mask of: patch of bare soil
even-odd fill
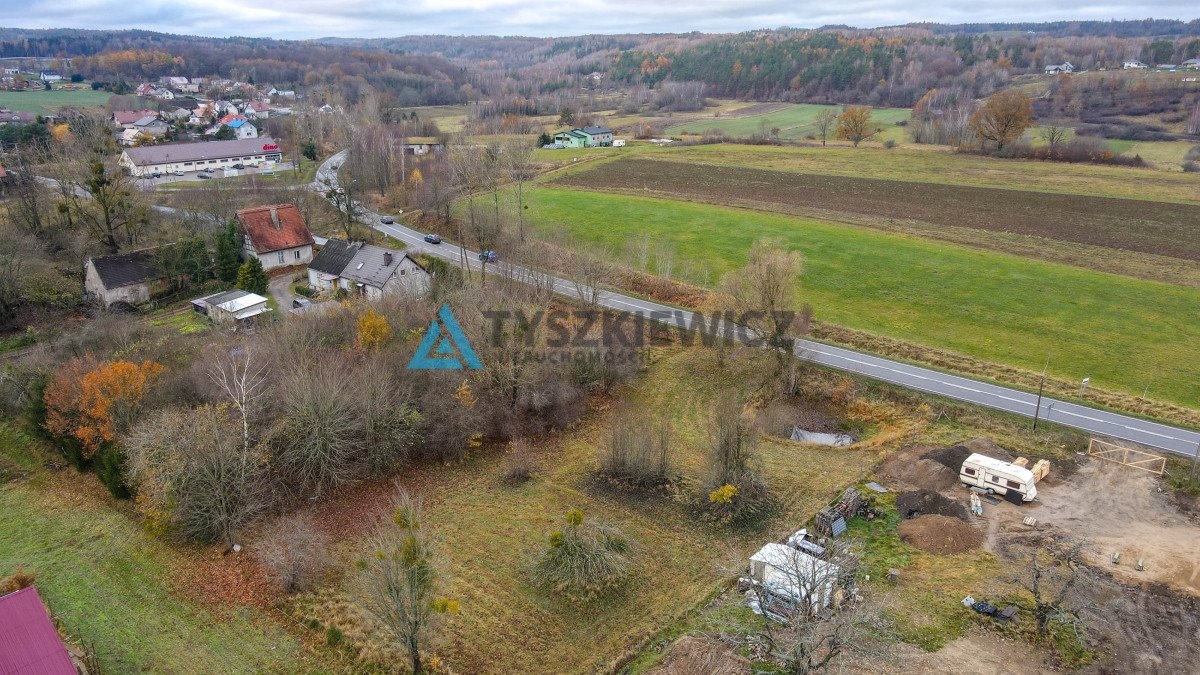
[[[845,431],[845,409],[828,400],[797,396],[772,400],[762,411],[757,420],[765,433],[790,439],[794,426],[807,431],[823,433],[837,433]]]
[[[980,675],[1035,675],[1053,671],[1034,647],[1024,643],[1006,639],[994,633],[980,632],[956,639],[936,652],[926,652],[912,645],[902,644],[896,646],[886,663],[871,663],[860,672],[875,672],[899,675],[906,674],[960,675],[967,672]]]
[[[662,665],[650,671],[653,675],[690,675],[702,673],[714,675],[740,675],[751,672],[751,665],[748,659],[735,653],[732,646],[716,639],[696,636],[685,636],[676,641],[672,646]]]
[[[917,458],[894,462],[889,460],[876,471],[877,479],[890,488],[934,491],[938,492],[955,489],[960,483],[958,474],[935,460],[923,458]]]
[[[967,523],[954,517],[941,515],[923,515],[918,517],[901,522],[898,528],[898,534],[901,540],[924,551],[942,555],[960,553],[980,547],[984,541],[984,533]]]
[[[961,468],[963,462],[972,454],[976,453],[1004,461],[1011,461],[1016,458],[1008,451],[989,439],[978,438],[969,440],[957,445],[932,451],[925,454],[924,458],[936,461],[950,469],[957,475]]]
[[[968,520],[968,511],[964,504],[956,500],[928,490],[917,490],[899,494],[896,499],[896,508],[900,515],[907,519],[930,515],[945,516],[958,519],[964,522]]]

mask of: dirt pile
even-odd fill
[[[690,675],[694,673],[707,673],[717,675],[740,675],[751,672],[751,665],[748,659],[735,653],[732,647],[718,640],[693,636],[685,636],[675,642],[662,666],[649,671],[655,675]]]
[[[967,508],[962,504],[938,493],[927,490],[917,490],[899,494],[896,499],[896,509],[903,518],[915,518],[919,516],[932,515],[947,516],[965,521],[969,518]]]
[[[961,444],[928,452],[922,457],[940,463],[957,474],[960,470],[963,462],[973,453],[977,453],[1003,461],[1010,462],[1015,458],[1010,452],[988,439],[972,439]]]
[[[959,484],[958,474],[937,461],[922,458],[917,460],[892,462],[880,468],[877,476],[886,485],[903,487],[936,492],[952,489]]]
[[[984,533],[964,521],[946,515],[923,515],[900,523],[898,533],[901,540],[915,547],[927,552],[944,555],[964,552],[981,547],[984,540]]]

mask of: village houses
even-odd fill
[[[243,237],[243,255],[245,259],[258,258],[265,270],[312,263],[314,239],[298,209],[292,204],[280,204],[239,210],[236,215]]]

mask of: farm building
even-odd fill
[[[84,293],[86,297],[108,307],[116,303],[135,305],[147,302],[158,293],[167,290],[169,283],[166,275],[160,268],[157,257],[162,248],[156,247],[121,254],[91,257],[84,264]]]
[[[403,147],[403,153],[411,155],[422,156],[431,153],[437,153],[441,152],[443,145],[438,141],[436,137],[409,137]]]
[[[308,269],[309,285],[318,292],[334,292],[341,290],[373,300],[399,294],[421,295],[428,290],[431,282],[431,274],[404,252],[392,250],[364,243],[330,239],[314,258]]]
[[[50,617],[35,587],[29,586],[0,597],[0,673],[59,675],[76,675],[77,670]]]
[[[252,322],[254,318],[269,311],[266,297],[242,290],[233,290],[218,293],[200,298],[192,301],[193,310],[206,316],[215,323],[221,325],[235,324],[248,325]]]
[[[238,210],[237,219],[244,237],[243,258],[257,257],[266,270],[296,265],[306,265],[312,261],[314,240],[299,210],[292,204],[279,204]]]
[[[193,143],[158,145],[125,149],[118,163],[133,176],[145,176],[157,173],[186,172],[223,169],[238,164],[249,166],[259,166],[281,160],[281,153],[276,142],[269,135],[257,138]]]
[[[613,143],[613,131],[606,127],[599,127],[593,126],[556,133],[553,138],[555,144],[559,144],[563,147],[610,147]]]
[[[767,592],[793,605],[800,605],[807,601],[814,611],[829,605],[834,596],[840,571],[837,565],[783,544],[768,543],[750,558],[750,576],[761,583]]]
[[[1072,73],[1074,70],[1074,66],[1069,62],[1065,62],[1061,64],[1054,64],[1045,66],[1045,74],[1049,74]]]
[[[570,131],[559,132],[554,135],[554,143],[564,148],[580,148],[587,147],[587,135],[578,130],[568,130]]]

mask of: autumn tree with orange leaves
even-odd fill
[[[981,140],[995,142],[997,151],[1003,150],[1005,146],[1021,138],[1025,131],[1033,125],[1033,112],[1031,98],[1024,92],[1013,88],[995,94],[975,113],[971,120],[971,128]]]
[[[868,140],[880,132],[880,128],[872,126],[872,114],[870,106],[847,106],[837,118],[836,135],[839,139],[848,140],[856,147],[864,140]]]
[[[89,355],[71,360],[58,369],[47,384],[44,396],[47,412],[45,427],[49,432],[60,437],[76,439],[82,446],[82,454],[85,459],[93,457],[102,445],[113,441],[131,424],[153,380],[164,368],[151,360],[138,364],[122,360],[100,363]]]

